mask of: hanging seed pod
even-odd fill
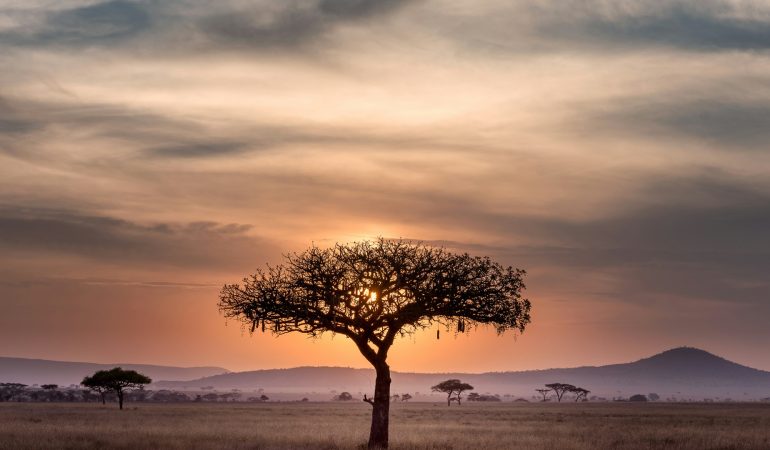
[[[440,338],[440,330],[437,329],[436,333],[436,337],[438,341]]]
[[[262,321],[261,328],[262,333],[264,333],[266,329],[266,326],[264,318]]]

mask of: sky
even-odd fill
[[[770,3],[757,0],[593,0],[571,1],[473,0],[218,0],[1,0],[0,5],[0,355],[64,360],[220,366],[232,370],[319,365],[367,367],[366,361],[345,338],[253,335],[217,312],[218,290],[292,251],[378,237],[414,239],[525,269],[533,320],[523,334],[498,337],[490,329],[436,340],[433,330],[397,341],[388,358],[393,370],[430,372],[519,370],[626,362],[682,345],[698,347],[743,364],[770,370],[770,164]]]

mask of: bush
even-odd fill
[[[338,401],[349,401],[353,400],[353,398],[351,394],[347,392],[343,392],[333,398],[333,400]]]

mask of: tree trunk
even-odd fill
[[[373,406],[371,427],[368,445],[368,449],[386,449],[388,445],[389,414],[390,398],[390,386],[391,382],[389,366],[383,362],[375,367],[376,373],[375,391],[372,406]]]
[[[447,403],[448,407],[451,406],[451,397],[452,393],[450,392],[447,399]]]
[[[106,393],[104,392],[102,392],[100,393],[103,405],[106,405]]]
[[[117,395],[118,397],[119,405],[119,409],[122,410],[123,408],[123,402],[124,398],[123,393],[122,391],[118,391]]]

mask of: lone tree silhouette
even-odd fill
[[[551,389],[555,393],[558,402],[560,402],[564,394],[568,392],[572,392],[576,389],[575,385],[560,383],[545,384],[546,387]]]
[[[81,384],[86,387],[101,393],[103,404],[105,403],[105,393],[111,391],[115,393],[118,399],[119,405],[119,409],[123,410],[124,395],[126,390],[140,388],[144,385],[152,382],[151,378],[132,370],[124,370],[118,366],[110,370],[102,370],[84,378]]]
[[[447,403],[450,407],[452,401],[457,401],[459,406],[461,403],[461,395],[463,391],[475,389],[470,384],[464,383],[457,379],[450,379],[431,387],[432,391],[437,392],[442,392],[447,394]]]
[[[226,317],[239,319],[253,331],[259,328],[280,335],[295,332],[316,336],[329,332],[349,337],[376,371],[374,398],[363,398],[373,406],[368,448],[387,448],[391,379],[386,357],[396,337],[407,335],[436,323],[464,331],[467,325],[490,324],[500,333],[510,329],[522,331],[530,320],[530,302],[522,297],[524,271],[501,265],[485,257],[474,257],[403,240],[380,239],[340,245],[325,249],[313,246],[303,252],[286,255],[283,265],[267,267],[244,279],[242,284],[225,285],[220,292],[219,309]]]
[[[543,396],[543,398],[542,402],[546,402],[547,400],[548,395],[551,391],[551,389],[537,389],[535,390]]]

